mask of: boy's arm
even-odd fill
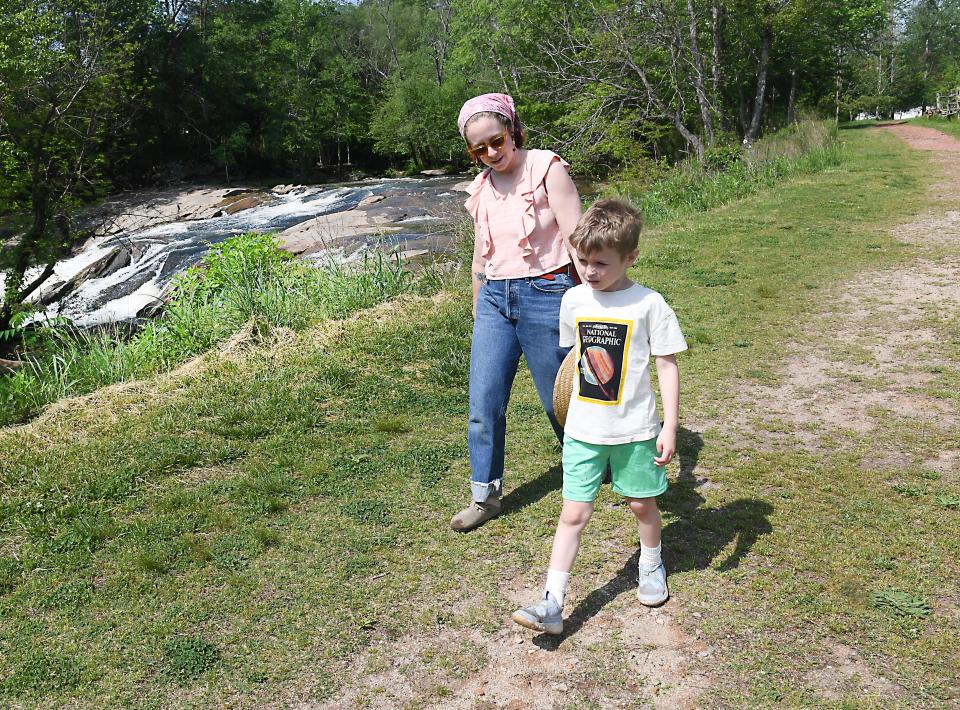
[[[660,456],[654,458],[655,464],[659,466],[663,466],[670,462],[676,450],[676,435],[679,423],[679,371],[675,355],[656,356],[656,365],[664,419],[663,429],[657,439],[657,450]]]

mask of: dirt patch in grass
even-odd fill
[[[829,655],[825,656],[822,666],[812,669],[807,673],[804,679],[809,686],[817,688],[826,699],[838,701],[849,695],[875,696],[888,699],[899,697],[901,693],[898,685],[874,672],[856,650],[840,643],[832,643],[827,649]]]
[[[579,600],[572,589],[566,633],[560,637],[532,634],[505,621],[496,632],[445,629],[375,645],[352,664],[356,683],[325,702],[307,707],[329,710],[358,707],[384,710],[403,707],[458,709],[504,708],[542,710],[570,707],[624,708],[637,706],[678,709],[695,707],[700,694],[712,684],[710,664],[714,649],[685,633],[672,619],[680,604],[673,599],[660,609],[647,609],[637,604],[631,590],[612,590],[613,598],[596,612],[591,607],[592,594]],[[513,607],[529,603],[538,591],[513,582],[502,590]]]
[[[931,385],[939,371],[958,367],[952,358],[951,343],[945,341],[939,326],[944,316],[960,311],[960,258],[955,249],[960,243],[960,209],[945,210],[940,205],[897,227],[892,235],[899,241],[912,245],[917,256],[895,267],[865,272],[825,294],[824,311],[805,326],[803,339],[784,345],[788,354],[776,384],[752,386],[744,393],[750,409],[763,415],[753,420],[754,427],[763,428],[763,422],[780,421],[779,434],[767,436],[772,447],[784,440],[784,429],[809,450],[822,451],[821,435],[828,430],[840,430],[862,435],[878,431],[895,420],[909,420],[947,435],[960,429],[960,417],[955,400],[938,397]],[[886,128],[917,148],[946,151],[932,159],[945,176],[932,187],[935,202],[960,207],[960,168],[955,157],[960,148],[960,141],[927,128],[903,125]],[[945,451],[940,454],[946,464],[956,461],[957,451]],[[893,452],[892,460],[904,461],[900,454]]]

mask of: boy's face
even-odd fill
[[[634,250],[623,256],[615,249],[607,247],[586,253],[578,251],[578,260],[580,269],[585,281],[592,289],[602,291],[616,291],[628,287],[632,282],[626,277],[626,271],[636,261],[638,254],[638,250]]]

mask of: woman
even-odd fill
[[[485,94],[465,102],[457,123],[473,160],[487,167],[469,186],[470,197],[464,205],[475,221],[475,242],[472,268],[474,326],[471,355],[468,439],[471,464],[472,504],[452,517],[451,528],[463,532],[474,529],[500,513],[503,477],[506,408],[521,354],[525,356],[542,403],[560,441],[563,433],[553,415],[552,399],[554,379],[567,350],[559,347],[559,308],[563,293],[574,284],[575,261],[569,239],[581,215],[581,202],[565,161],[551,151],[523,149],[525,133],[508,94]]]

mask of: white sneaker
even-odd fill
[[[662,562],[654,567],[644,567],[642,564],[639,568],[637,598],[643,605],[653,607],[662,605],[670,597],[667,585],[665,568]]]
[[[561,634],[563,630],[562,610],[553,597],[547,594],[542,600],[533,605],[516,610],[511,617],[513,621],[529,629],[555,635]]]

